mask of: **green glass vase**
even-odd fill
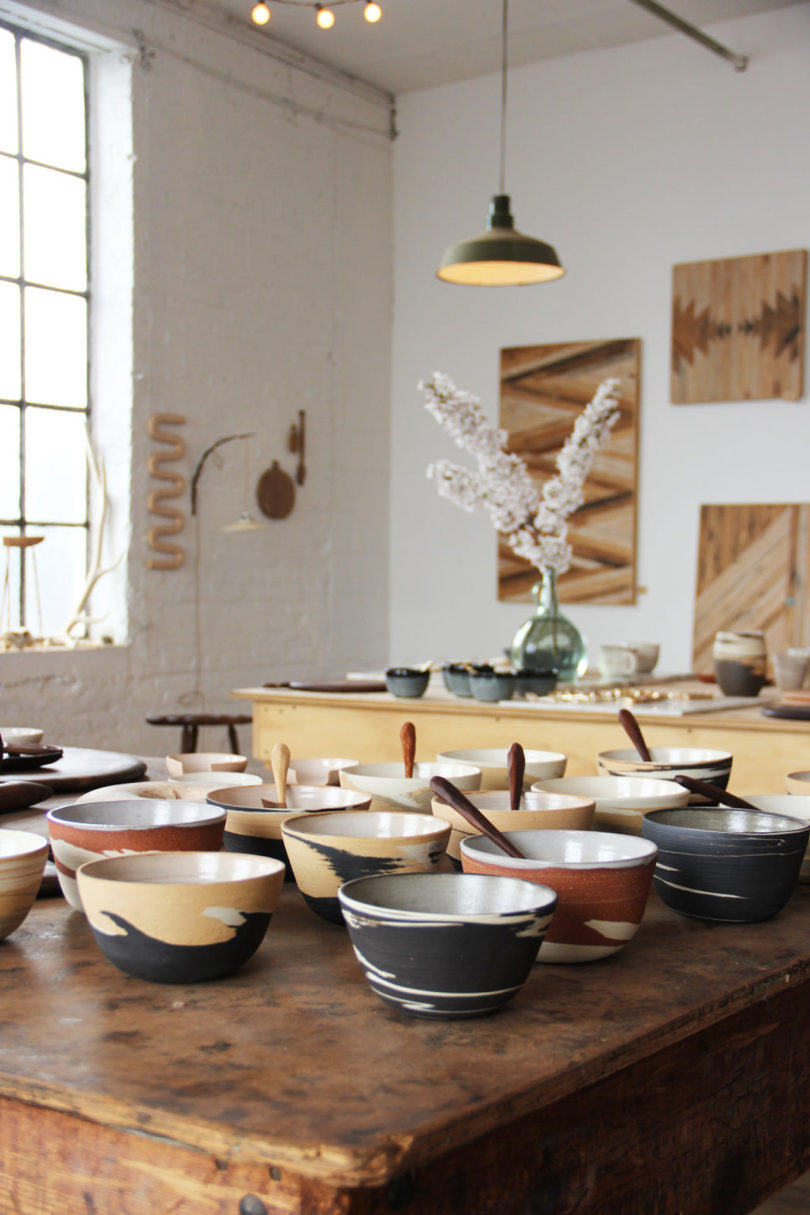
[[[531,589],[539,604],[534,614],[522,624],[513,637],[509,653],[512,664],[516,669],[536,670],[556,668],[560,681],[572,681],[583,675],[587,667],[587,648],[583,636],[572,622],[560,611],[556,583],[556,570],[546,566],[542,572],[542,580]]]

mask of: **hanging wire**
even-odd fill
[[[503,0],[502,19],[502,70],[501,103],[500,155],[499,192],[502,196],[505,192],[505,161],[506,137],[507,87],[507,58],[508,36],[508,0]]]

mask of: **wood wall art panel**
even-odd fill
[[[803,391],[804,322],[807,269],[807,250],[790,251],[676,265],[673,270],[671,402],[677,404],[779,398],[798,401]]]
[[[810,597],[808,593],[808,571],[810,567],[810,507],[806,504],[769,504],[761,505],[705,505],[701,507],[693,644],[694,671],[707,674],[713,670],[712,647],[716,631],[728,629],[764,629],[769,654],[786,650],[789,646],[810,644]]]
[[[556,457],[570,435],[577,418],[604,379],[614,377],[620,381],[620,415],[605,446],[598,452],[585,486],[585,504],[570,518],[568,535],[573,547],[573,566],[558,581],[560,600],[570,603],[632,604],[636,596],[636,533],[640,339],[612,339],[608,340],[506,348],[501,351],[500,394],[500,426],[509,432],[508,449],[523,457],[538,486],[556,474]],[[498,553],[498,598],[503,601],[529,602],[538,571],[500,542]]]

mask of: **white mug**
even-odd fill
[[[599,651],[597,663],[601,675],[605,678],[628,677],[636,673],[638,669],[638,655],[635,650],[622,645],[602,645]]]

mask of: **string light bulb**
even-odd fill
[[[316,5],[316,22],[319,28],[326,30],[332,28],[335,22],[335,16],[331,9]]]
[[[364,17],[366,21],[373,24],[379,21],[382,15],[382,10],[379,4],[372,0],[368,0],[364,8]]]
[[[252,9],[251,16],[254,23],[258,25],[266,25],[270,20],[271,15],[270,10],[265,0],[260,0]]]

